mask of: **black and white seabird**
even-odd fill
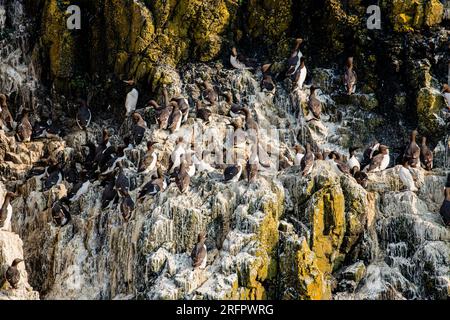
[[[133,122],[132,133],[133,140],[135,145],[139,145],[142,141],[146,131],[147,125],[140,114],[136,112],[132,115]]]
[[[385,170],[388,166],[390,161],[389,151],[387,146],[381,145],[380,144],[379,149],[380,153],[372,158],[369,166],[364,169],[367,169],[367,172],[374,172],[381,171]]]
[[[232,118],[237,118],[241,116],[241,111],[243,107],[240,105],[233,102],[233,94],[229,91],[228,91],[224,93],[224,94],[226,98],[226,102],[229,106],[230,107],[229,114]]]
[[[307,69],[305,63],[306,59],[302,56],[300,60],[300,65],[298,69],[295,74],[295,83],[297,88],[299,89],[303,89],[303,86],[307,76]]]
[[[173,107],[172,113],[169,120],[169,124],[168,128],[172,134],[176,132],[180,129],[182,121],[183,115],[177,103],[173,101],[170,103]]]
[[[147,143],[147,149],[146,153],[144,157],[139,165],[139,169],[138,172],[145,174],[147,174],[151,172],[156,168],[157,160],[157,155],[155,151],[154,150],[153,145],[157,143],[149,140]]]
[[[303,56],[302,52],[300,50],[300,45],[302,44],[303,40],[304,39],[298,38],[296,41],[295,46],[289,59],[288,60],[288,69],[285,76],[289,77],[293,76],[297,72],[300,67],[301,63],[301,59]]]
[[[117,173],[116,179],[115,182],[115,189],[121,197],[125,197],[128,196],[130,189],[130,181],[126,176],[123,169],[122,162],[119,162],[116,169]]]
[[[410,137],[410,141],[404,152],[403,158],[409,161],[409,165],[413,168],[416,168],[419,164],[420,166],[420,157],[421,151],[416,141],[416,138],[418,133],[415,129],[411,134]]]
[[[262,73],[263,73],[263,77],[261,81],[261,90],[266,93],[273,94],[275,93],[276,89],[276,88],[271,71],[272,64],[266,64],[261,67]]]
[[[224,181],[227,182],[238,182],[241,176],[242,172],[242,166],[241,164],[237,164],[235,165],[231,165],[227,167],[224,171]]]
[[[78,127],[82,130],[86,130],[86,129],[90,124],[92,115],[90,110],[88,106],[87,105],[86,101],[79,99],[78,102],[80,103],[79,106],[76,118],[76,120]]]
[[[356,166],[359,172],[360,168],[361,170],[361,166],[359,161],[356,156],[356,152],[358,149],[359,148],[351,147],[349,150],[349,160],[347,161],[347,165],[352,171]]]
[[[168,128],[169,122],[173,109],[173,105],[160,106],[153,100],[151,100],[148,104],[149,107],[154,109],[156,113],[156,119],[160,130],[165,130]]]
[[[243,107],[245,108],[242,108],[241,113],[245,115],[245,129],[248,131],[253,131],[254,134],[257,134],[259,130],[259,127],[255,120],[253,118],[250,111],[247,107]]]
[[[208,81],[204,81],[203,83],[204,89],[202,92],[202,96],[211,106],[215,106],[218,102],[218,95],[213,85]]]
[[[198,268],[203,269],[206,267],[207,261],[207,248],[205,244],[206,239],[206,235],[202,233],[201,232],[198,236],[197,242],[194,247],[191,253],[192,265],[194,269]]]
[[[354,94],[356,90],[356,86],[357,78],[355,71],[353,69],[353,57],[349,57],[347,60],[344,77],[344,84],[348,95]]]
[[[190,182],[190,177],[187,171],[188,169],[188,165],[187,163],[183,158],[179,169],[175,176],[175,182],[178,188],[181,193],[185,193],[189,188]]]
[[[5,274],[5,278],[12,288],[17,289],[20,281],[20,272],[17,267],[20,262],[23,262],[23,259],[17,258],[15,258],[11,266],[8,267]]]
[[[345,174],[349,174],[350,176],[350,168],[347,164],[340,160],[340,158],[336,152],[332,152],[329,154],[329,158],[333,161],[336,166],[338,170]]]
[[[201,101],[197,99],[196,104],[196,117],[202,120],[207,123],[210,121],[212,113],[211,110],[204,106],[203,106]]]
[[[304,156],[301,161],[300,167],[302,171],[302,176],[306,176],[310,174],[312,171],[315,157],[313,152],[311,151],[311,147],[309,143],[307,143],[306,148],[306,152]]]
[[[360,168],[364,168],[370,164],[372,158],[378,154],[379,152],[380,143],[376,140],[372,142],[370,146],[366,149],[365,150],[363,154],[363,158],[360,164]]]
[[[124,221],[126,222],[130,219],[131,215],[135,208],[135,204],[130,195],[127,195],[127,196],[123,198],[121,203],[120,208]]]
[[[118,195],[118,194],[114,187],[115,186],[115,182],[113,181],[108,181],[102,193],[101,204],[102,202],[102,209],[105,209],[109,205],[111,201],[115,200]]]
[[[136,87],[135,87],[131,89],[131,90],[127,95],[125,103],[126,114],[127,118],[129,116],[135,111],[139,96],[139,93]],[[124,81],[127,85],[134,86],[136,81],[132,80],[127,80],[129,81]]]
[[[83,170],[80,174],[80,181],[74,185],[70,193],[69,200],[70,202],[74,202],[78,201],[81,197],[83,195],[87,193],[91,184],[90,180],[88,179],[87,172]]]
[[[433,153],[429,147],[427,145],[427,141],[426,137],[422,137],[422,141],[420,147],[420,161],[422,165],[427,171],[431,171],[433,168],[433,157],[434,159]]]
[[[184,144],[184,140],[182,137],[178,137],[176,141],[176,145],[173,151],[169,160],[169,174],[171,174],[180,166],[181,162],[181,158],[186,152],[186,151],[183,145]]]
[[[182,123],[184,123],[187,121],[189,114],[190,108],[188,99],[183,97],[179,97],[175,98],[172,98],[171,101],[173,101],[177,103],[179,108],[182,113],[183,117],[182,118]]]
[[[20,141],[25,142],[30,142],[33,131],[33,128],[29,120],[29,112],[26,110],[24,110],[22,115],[22,119],[17,128],[17,135]]]
[[[7,192],[5,196],[4,201],[1,207],[0,208],[0,230],[5,231],[11,231],[11,222],[13,210],[11,203],[11,200],[18,196],[17,195],[17,194],[11,192]]]
[[[231,51],[230,59],[230,63],[233,68],[241,70],[246,69],[248,69],[245,64],[246,63],[241,62],[238,55],[236,47],[233,47]]]
[[[138,196],[138,200],[146,196],[147,195],[153,196],[160,192],[164,191],[167,187],[167,184],[161,168],[157,168],[157,177],[146,183],[141,189]]]
[[[322,110],[322,105],[320,101],[316,96],[316,90],[320,88],[313,86],[312,85],[310,89],[310,95],[308,105],[310,111],[314,117],[315,120],[320,120],[320,118]]]
[[[296,166],[300,166],[302,160],[304,156],[304,152],[302,147],[298,144],[294,146],[295,156],[294,161],[294,165]]]
[[[63,227],[68,224],[71,220],[71,215],[67,207],[60,202],[61,201],[56,201],[53,205],[51,211],[52,216],[53,220],[57,226]]]
[[[360,185],[364,188],[367,188],[368,182],[368,176],[365,172],[361,171],[356,167],[355,166],[352,170],[353,176],[359,185]]]
[[[47,178],[45,179],[44,184],[44,191],[46,191],[52,188],[52,187],[61,183],[63,179],[62,164],[63,163],[59,162],[57,164],[50,169],[49,167],[49,171],[50,171]]]

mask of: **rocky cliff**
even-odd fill
[[[35,30],[25,29],[30,43],[21,49],[40,84],[35,113],[51,112],[55,122],[65,126],[62,138],[19,143],[10,135],[0,130],[0,177],[7,187],[17,189],[21,196],[13,201],[13,231],[20,236],[30,284],[46,299],[449,299],[450,231],[444,227],[438,214],[448,161],[445,134],[449,134],[441,112],[445,103],[439,89],[446,79],[449,54],[442,2],[435,0],[380,1],[382,12],[382,30],[367,30],[365,10],[370,1],[310,0],[306,1],[212,0],[145,1],[131,0],[69,1],[46,0],[6,2],[7,9],[24,4],[24,19]],[[180,194],[174,184],[157,196],[138,203],[130,221],[125,224],[116,205],[101,210],[100,197],[104,187],[95,180],[81,198],[69,204],[72,220],[66,227],[55,226],[50,212],[53,202],[66,196],[73,185],[65,181],[44,192],[41,179],[27,175],[34,164],[43,158],[61,156],[69,163],[83,163],[86,143],[100,141],[102,127],[111,127],[115,143],[131,128],[123,112],[125,90],[119,80],[135,78],[142,88],[138,109],[151,97],[161,101],[161,84],[167,84],[170,93],[198,99],[204,81],[210,81],[223,91],[231,90],[251,107],[252,113],[262,129],[262,144],[272,162],[282,154],[292,159],[292,145],[311,141],[316,148],[345,152],[351,146],[363,147],[375,137],[392,147],[391,169],[369,175],[369,186],[364,190],[352,177],[335,171],[328,161],[316,161],[311,176],[301,177],[298,166],[284,170],[262,169],[256,182],[223,183],[222,170],[195,175],[188,194]],[[305,111],[310,87],[290,93],[288,81],[278,81],[275,96],[266,95],[258,88],[262,73],[228,69],[226,62],[232,44],[261,63],[270,61],[281,70],[295,37],[305,38],[303,53],[307,56],[310,83],[318,84],[325,114],[320,122],[304,123],[297,117],[300,105]],[[221,149],[229,143],[228,129],[235,123],[227,115],[227,103],[221,98],[211,122],[204,123],[192,114],[177,135],[158,130],[151,113],[141,110],[149,125],[145,138],[153,141],[165,169],[178,135],[192,142],[195,132],[201,132],[204,140],[196,141],[198,149]],[[432,140],[437,168],[431,172],[413,170],[420,192],[403,191],[395,160],[411,128],[416,128]],[[340,94],[342,65],[348,55],[354,55],[359,79],[358,93],[350,97]],[[85,132],[75,125],[73,101],[76,96],[89,96],[95,123]],[[189,254],[200,231],[207,232],[208,266],[205,270],[192,270]],[[126,173],[140,187],[147,179],[133,170],[145,148],[144,142],[126,155],[130,163]],[[82,7],[82,30],[67,30],[65,8],[74,2]],[[249,152],[248,140],[232,152],[243,159]],[[18,100],[10,102],[12,110],[19,109],[20,101],[27,101],[17,88]],[[136,199],[138,187],[131,194]]]

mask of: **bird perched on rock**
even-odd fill
[[[261,88],[263,92],[271,94],[275,94],[276,88],[275,84],[273,80],[273,76],[271,70],[272,64],[266,64],[261,67],[261,68],[263,75],[263,77],[261,81]]]
[[[309,143],[307,143],[306,148],[306,152],[304,156],[301,161],[300,167],[302,172],[302,176],[304,176],[308,175],[312,172],[314,160],[315,158],[314,153],[311,151],[311,147]]]
[[[257,142],[256,144],[253,144],[251,149],[252,149],[250,157],[249,156],[246,163],[247,179],[250,184],[251,183],[255,181],[257,177],[259,168],[260,160],[258,154]]]
[[[12,201],[17,195],[16,193],[8,192],[7,192],[2,205],[0,209],[0,230],[5,231],[11,231],[11,222],[13,210],[11,203],[11,199]]]
[[[361,171],[355,166],[356,167],[352,168],[352,174],[355,179],[359,185],[360,185],[364,188],[367,188],[368,182],[368,176],[365,172]]]
[[[421,152],[420,148],[416,142],[416,138],[418,133],[416,130],[412,131],[412,132],[410,136],[410,141],[404,152],[403,158],[409,161],[409,165],[413,168],[416,168],[419,164],[420,166],[420,156]]]
[[[409,169],[410,165],[408,159],[403,159],[401,169],[400,167],[399,173],[399,177],[402,182],[407,190],[414,192],[418,191],[417,186],[416,188],[415,183],[412,175]]]
[[[208,81],[204,81],[203,84],[204,89],[202,92],[202,96],[211,106],[215,106],[218,102],[218,95],[213,85]]]
[[[355,93],[356,89],[356,85],[357,79],[356,72],[352,69],[354,68],[353,63],[353,57],[349,57],[347,60],[345,69],[344,78],[344,83],[346,91],[348,95]]]
[[[130,195],[127,195],[127,196],[123,198],[121,203],[120,208],[122,215],[123,218],[125,222],[128,222],[135,208],[135,204]]]
[[[306,59],[302,56],[300,60],[300,65],[298,70],[296,71],[295,78],[296,87],[299,89],[303,89],[303,86],[307,76],[307,69],[305,63]]]
[[[201,232],[198,236],[197,242],[194,247],[191,253],[192,265],[194,269],[198,268],[203,269],[206,267],[207,261],[207,248],[205,244],[206,239],[206,235],[202,233]]]
[[[367,168],[367,172],[374,172],[381,171],[385,170],[388,166],[390,161],[389,151],[388,147],[384,145],[380,145],[379,148],[380,153],[372,158],[370,163]]]
[[[115,200],[118,195],[117,191],[115,189],[115,182],[113,181],[108,181],[102,193],[101,204],[102,202],[102,209],[104,209],[109,205],[111,201]]]
[[[128,196],[130,188],[130,181],[126,176],[124,173],[122,162],[119,162],[115,170],[117,173],[115,183],[115,190],[118,192],[119,196],[124,197]]]
[[[187,99],[183,97],[178,97],[176,98],[172,98],[171,101],[172,103],[172,101],[177,103],[181,112],[182,112],[183,117],[182,118],[182,123],[185,123],[187,120],[189,115],[189,111],[190,109],[188,99]]]
[[[151,172],[156,168],[157,160],[157,155],[153,147],[156,143],[157,142],[149,141],[147,143],[147,149],[146,153],[139,166],[139,168],[138,172],[145,174],[147,174]]]
[[[207,123],[209,123],[211,118],[212,113],[211,110],[202,105],[201,101],[197,99],[196,104],[196,117],[202,120]]]
[[[146,131],[147,127],[146,123],[143,119],[141,115],[139,113],[135,112],[132,116],[133,121],[132,134],[133,139],[135,145],[139,145],[142,141]]]
[[[316,90],[320,88],[313,86],[312,85],[310,89],[310,95],[308,105],[309,109],[313,116],[315,120],[320,120],[320,118],[322,110],[322,105],[320,101],[316,96]]]
[[[296,38],[295,46],[288,61],[288,70],[286,74],[287,77],[290,77],[296,74],[296,73],[299,69],[301,64],[301,59],[303,56],[302,52],[300,50],[300,46],[303,42],[303,39],[299,38],[297,40]]]
[[[175,176],[175,182],[180,192],[183,193],[187,192],[190,184],[190,177],[187,171],[188,170],[188,166],[186,161],[183,155],[180,167],[178,171]]]
[[[376,140],[364,151],[362,161],[360,165],[360,168],[364,168],[370,164],[372,158],[378,154],[379,152],[380,143]]]
[[[242,106],[238,104],[233,102],[233,94],[229,91],[228,91],[224,93],[224,94],[226,98],[226,102],[230,109],[229,110],[229,115],[233,118],[237,118],[241,116],[241,111],[243,107]]]
[[[91,111],[88,106],[86,101],[82,99],[78,99],[79,105],[77,114],[76,119],[76,120],[78,127],[82,130],[86,130],[89,126],[91,122],[92,114],[91,116]]]
[[[304,152],[303,148],[299,145],[298,144],[294,146],[295,153],[294,164],[296,166],[300,166],[301,164],[301,162],[304,156]]]
[[[167,129],[169,125],[169,121],[173,110],[173,106],[174,104],[171,105],[169,104],[165,106],[159,106],[154,100],[150,100],[148,104],[148,107],[152,108],[155,110],[156,114],[156,119],[160,130],[165,130]]]
[[[139,93],[136,87],[133,87],[129,93],[127,95],[125,103],[126,115],[127,117],[131,115],[136,109],[137,101],[138,103]],[[132,86],[136,85],[134,80],[126,80],[128,81],[124,81],[127,85]]]
[[[52,187],[61,183],[63,179],[63,170],[62,172],[63,165],[61,161],[55,165],[51,166],[48,170],[49,173],[47,177],[44,182],[44,191],[46,191],[52,188]]]
[[[255,120],[253,118],[250,111],[247,107],[243,107],[245,108],[242,108],[241,113],[245,115],[245,128],[247,131],[251,131],[255,138],[259,131],[259,127]]]
[[[53,205],[51,209],[51,212],[53,220],[57,226],[63,227],[69,223],[71,219],[71,215],[67,207],[60,202],[61,201],[56,201]]]
[[[8,130],[13,130],[14,128],[14,121],[7,104],[7,98],[4,94],[0,94],[0,129],[2,129],[5,125]]]
[[[335,164],[339,171],[340,171],[345,174],[349,174],[350,176],[350,169],[348,165],[342,161],[341,162],[340,158],[336,152],[331,152],[329,156],[329,157]]]
[[[18,126],[17,127],[17,136],[19,141],[25,142],[29,142],[31,141],[31,137],[33,133],[33,128],[30,122],[29,118],[29,114],[28,110],[24,110],[22,114],[22,118]]]
[[[171,155],[169,163],[169,174],[171,174],[180,166],[181,162],[181,156],[185,154],[186,152],[185,148],[184,147],[184,140],[182,137],[178,137],[176,141],[176,145]]]
[[[248,69],[244,63],[240,61],[237,51],[236,47],[233,47],[231,51],[230,59],[230,63],[233,68],[242,70],[244,69]]]
[[[356,152],[358,149],[359,148],[351,147],[349,150],[349,154],[350,156],[348,162],[347,160],[347,165],[350,169],[351,170],[357,167],[358,171],[361,169],[361,166],[357,158],[356,157]]]
[[[422,137],[422,141],[420,147],[420,161],[422,165],[427,171],[431,171],[433,168],[433,153],[427,145],[427,141],[426,137]]]
[[[224,171],[224,181],[233,183],[234,182],[238,182],[241,176],[242,172],[242,165],[238,164],[234,165],[231,165],[227,167]]]
[[[162,171],[160,167],[157,170],[157,177],[146,183],[139,192],[138,199],[140,199],[146,196],[147,195],[153,196],[160,192],[164,191],[167,187],[167,183],[166,182]]]
[[[5,278],[12,288],[17,289],[20,281],[20,272],[17,267],[20,262],[23,262],[23,260],[19,258],[15,258],[11,266],[8,267],[5,274]]]
[[[178,105],[175,101],[173,101],[169,104],[173,107],[171,116],[170,116],[168,129],[169,129],[172,134],[176,132],[180,129],[182,121],[183,115]]]

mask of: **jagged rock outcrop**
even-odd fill
[[[0,230],[0,300],[35,300],[39,299],[39,293],[33,290],[33,289],[28,282],[28,274],[24,263],[18,264],[18,269],[20,273],[20,280],[17,289],[12,288],[9,283],[5,281],[4,276],[7,269],[12,264],[13,260],[19,258],[24,260],[23,245],[22,241],[17,234],[11,232]],[[0,203],[3,203],[6,192],[4,185],[0,181]]]

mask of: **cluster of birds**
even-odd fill
[[[361,159],[358,159],[356,155],[358,148],[350,147],[348,158],[335,151],[321,151],[313,152],[310,144],[306,144],[306,151],[299,145],[294,146],[295,154],[295,165],[300,166],[303,176],[310,174],[313,168],[314,161],[321,160],[329,161],[337,172],[341,172],[353,176],[359,184],[365,188],[367,187],[368,179],[367,173],[383,171],[388,168],[391,160],[388,146],[381,144],[375,140],[370,146],[365,149]],[[410,136],[410,140],[403,152],[397,160],[402,166],[399,171],[399,177],[407,189],[411,191],[418,191],[412,174],[410,168],[416,169],[421,168],[429,171],[433,169],[433,153],[427,144],[426,137],[422,137],[422,141],[420,145],[416,142],[418,133],[415,129]]]
[[[173,182],[181,193],[186,193],[189,189],[191,178],[198,172],[211,172],[218,169],[203,160],[203,156],[186,147],[186,142],[181,137],[176,140],[176,145],[170,157],[170,163],[165,173],[159,163],[154,141],[146,141],[147,150],[142,157],[135,147],[143,143],[148,126],[142,115],[147,110],[153,110],[158,128],[168,131],[172,134],[176,133],[188,119],[191,113],[189,101],[186,97],[176,96],[170,98],[166,86],[163,87],[163,104],[159,104],[154,100],[150,100],[144,109],[136,110],[139,94],[135,80],[124,81],[130,88],[125,100],[126,119],[131,119],[132,124],[130,132],[119,146],[111,143],[111,133],[107,128],[103,129],[101,141],[97,144],[89,142],[83,147],[87,150],[82,164],[66,160],[62,154],[57,159],[50,157],[43,159],[30,170],[28,177],[37,176],[43,181],[43,191],[48,190],[65,180],[73,186],[67,196],[54,202],[51,208],[52,217],[56,225],[63,227],[71,221],[69,205],[77,200],[88,191],[93,181],[99,181],[103,189],[101,200],[102,210],[118,203],[124,222],[129,221],[135,208],[135,203],[130,193],[139,187],[137,199],[141,200],[148,196],[155,196],[166,189]],[[232,123],[236,128],[251,132],[254,137],[250,155],[245,157],[245,162],[233,164],[223,168],[223,182],[238,182],[245,168],[248,182],[254,182],[261,166],[270,168],[270,162],[261,156],[258,143],[259,123],[253,118],[251,110],[242,102],[234,103],[232,92],[220,93],[210,82],[204,81],[200,100],[195,100],[195,117],[206,123],[210,122],[214,114],[212,110],[219,104],[220,94],[225,97],[227,110],[225,115],[233,119],[242,118],[242,125]],[[364,151],[362,159],[356,157],[357,148],[350,148],[348,159],[335,151],[313,151],[309,142],[305,148],[299,145],[294,146],[295,154],[293,161],[280,161],[280,167],[284,169],[291,164],[300,166],[303,177],[311,173],[315,161],[322,160],[329,161],[336,170],[354,177],[359,184],[366,188],[368,180],[367,173],[385,170],[390,164],[389,148],[376,141]],[[0,129],[14,130],[17,141],[28,142],[33,139],[58,137],[60,130],[49,120],[31,124],[28,110],[22,111],[21,122],[17,125],[8,109],[6,95],[0,95]],[[417,191],[409,167],[416,168],[421,166],[428,170],[433,169],[433,155],[424,137],[420,146],[416,142],[417,132],[414,131],[402,157],[400,178],[409,190]],[[297,88],[302,89],[307,76],[306,60],[300,49],[303,39],[297,39],[291,55],[287,61],[287,70],[284,77],[290,78]],[[82,130],[86,130],[92,123],[92,113],[87,101],[79,99],[76,117],[76,125]],[[348,95],[355,93],[357,78],[353,65],[353,57],[348,57],[342,81]],[[272,69],[272,64],[261,65],[262,76],[261,91],[274,95],[276,88],[274,80],[276,76]],[[195,268],[204,266],[206,259],[205,235],[201,233],[192,253],[193,264]],[[236,48],[232,48],[230,58],[230,65],[236,69],[256,69],[257,62],[238,54]],[[10,202],[17,194],[8,191],[0,212],[0,220],[3,229],[10,229],[12,210]],[[322,109],[321,102],[316,96],[317,87],[311,85],[308,106],[314,120],[320,121]],[[139,161],[136,166],[128,157],[129,152],[138,154]],[[136,177],[136,174],[150,179],[138,186]]]

